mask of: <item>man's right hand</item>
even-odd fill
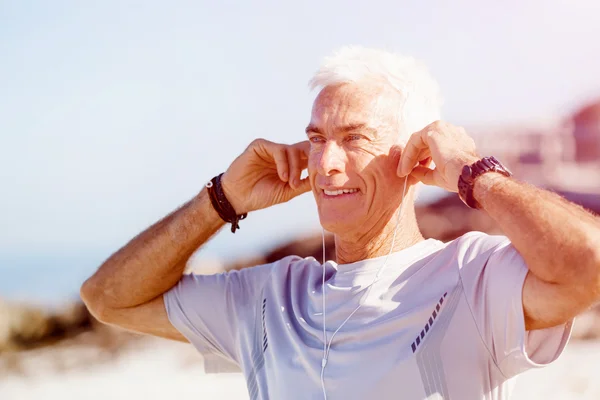
[[[281,203],[286,202],[299,195],[311,190],[308,178],[301,179],[301,172],[307,168],[309,147],[309,141],[304,141],[291,145],[277,144],[261,138],[253,141],[243,153],[235,159],[222,177],[222,184],[224,193],[238,215],[272,206]]]
[[[223,226],[223,222],[216,216],[207,192],[203,189],[197,196],[175,211],[142,232],[105,261],[98,271],[84,283],[81,289],[82,299],[95,317],[103,322],[141,333],[185,341],[185,337],[170,323],[163,300],[163,294],[169,290],[179,281],[190,256]],[[300,180],[301,172],[307,167],[309,143],[305,142],[289,145],[278,144],[260,139],[254,141],[231,165],[222,177],[222,185],[225,194],[238,214],[256,210],[287,201],[311,189],[308,179]]]

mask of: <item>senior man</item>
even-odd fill
[[[311,83],[321,89],[314,103],[306,140],[290,146],[259,139],[253,142],[232,164],[186,204],[146,230],[109,258],[83,286],[80,294],[93,314],[103,322],[146,334],[190,342],[203,354],[219,354],[242,367],[251,399],[434,399],[507,399],[517,374],[555,361],[568,341],[572,319],[600,297],[600,223],[596,217],[556,195],[513,179],[508,170],[494,158],[481,159],[471,138],[462,129],[439,121],[438,86],[414,59],[370,49],[345,48],[326,60]],[[270,264],[210,276],[182,275],[187,259],[228,221],[234,231],[246,213],[285,202],[312,189],[323,228],[335,234],[336,262],[290,256]],[[507,237],[471,232],[449,243],[423,238],[414,215],[415,186],[421,182],[457,192],[466,204],[489,214],[502,228]],[[301,179],[301,171],[308,168],[308,178]]]

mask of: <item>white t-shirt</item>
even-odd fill
[[[522,306],[522,288],[527,269],[522,258],[506,237],[473,232],[447,244],[430,239],[391,255],[381,277],[375,284],[363,305],[335,336],[325,372],[325,383],[328,399],[508,399],[514,384],[514,377],[524,371],[550,363],[560,355],[570,337],[571,323],[549,329],[526,332]],[[170,322],[203,354],[219,354],[239,365],[245,376],[250,399],[323,399],[320,376],[323,353],[322,312],[322,265],[313,258],[291,256],[270,264],[214,275],[187,275],[163,297]],[[357,306],[384,260],[384,256],[343,265],[330,261],[326,263],[326,327],[328,339]]]

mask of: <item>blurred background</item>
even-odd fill
[[[445,99],[444,120],[464,126],[475,139],[482,155],[496,155],[520,178],[553,190],[595,212],[600,211],[600,3],[594,0],[570,1],[443,2],[373,1],[236,2],[178,1],[0,1],[0,399],[73,399],[170,398],[178,395],[208,398],[248,398],[241,374],[204,374],[202,360],[191,346],[143,337],[99,325],[78,301],[79,285],[109,256],[132,237],[195,195],[206,181],[223,170],[257,136],[290,144],[303,139],[314,94],[306,84],[322,59],[340,46],[356,44],[409,54],[425,62],[439,82]],[[201,274],[246,267],[292,254],[320,254],[319,225],[313,200],[309,193],[289,203],[251,214],[234,237],[225,229],[191,259],[188,268]],[[563,357],[549,368],[527,373],[519,383],[516,399],[600,399],[600,313],[593,309],[577,320],[573,340]],[[425,187],[418,204],[419,222],[425,236],[448,240],[471,230],[501,233],[487,215],[465,208],[456,196]]]

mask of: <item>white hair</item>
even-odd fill
[[[368,81],[376,81],[388,84],[399,92],[403,98],[403,106],[399,113],[402,130],[399,135],[399,143],[405,143],[411,134],[420,130],[429,124],[440,119],[440,111],[442,100],[438,84],[429,73],[425,65],[411,57],[400,55],[381,50],[352,46],[341,48],[332,55],[326,58],[309,83],[311,89],[320,88],[345,83],[358,83]]]

